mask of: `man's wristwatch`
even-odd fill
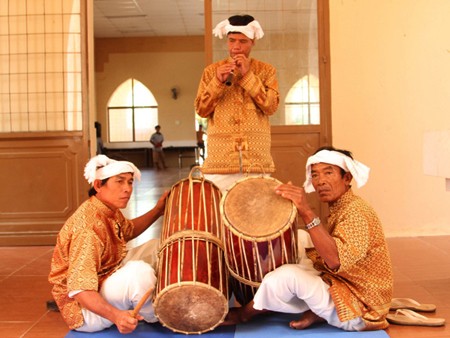
[[[311,230],[313,228],[317,226],[321,223],[321,221],[319,217],[315,217],[310,223],[306,224],[306,228],[307,230]]]

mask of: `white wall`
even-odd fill
[[[429,133],[447,133],[450,129],[450,22],[448,18],[450,11],[450,1],[446,0],[366,0],[338,1],[330,0],[330,24],[333,145],[351,150],[357,159],[371,167],[371,177],[366,187],[354,190],[369,201],[376,209],[384,225],[387,236],[405,236],[450,234],[450,191],[446,191],[446,178],[427,175],[431,170],[424,171],[424,158],[445,157],[448,164],[450,149],[441,145],[441,153],[432,154],[434,148],[423,144]]]

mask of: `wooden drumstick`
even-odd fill
[[[131,312],[131,316],[135,318],[144,304],[150,296],[154,289],[155,288],[150,288],[144,295],[137,305]]]

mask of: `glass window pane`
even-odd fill
[[[311,104],[310,109],[310,124],[319,125],[320,123],[320,106],[317,102],[317,104]]]
[[[133,141],[132,113],[132,109],[109,109],[109,138],[110,142],[129,142]]]
[[[134,93],[133,91],[134,97],[134,106],[157,106],[157,103],[152,93],[151,93],[149,89],[140,82],[136,80],[134,80]]]
[[[157,108],[135,108],[134,112],[135,124],[135,141],[149,141],[151,134],[154,130],[154,126],[158,124]]]
[[[251,56],[274,66],[277,71],[277,75],[279,86],[280,102],[277,112],[270,119],[272,125],[309,124],[312,116],[307,107],[292,107],[284,103],[299,102],[319,105],[319,84],[318,39],[317,0],[246,1],[244,10],[241,3],[234,0],[212,0],[212,22],[213,28],[218,23],[232,15],[242,12],[252,14],[260,23],[265,34],[263,38],[257,41],[251,52]],[[213,61],[218,61],[228,56],[226,39],[213,38]],[[293,99],[288,100],[288,95],[298,81],[302,80],[307,81],[301,86],[301,90],[296,90]],[[320,116],[314,115],[314,121],[320,121]]]
[[[295,83],[291,88],[286,96],[285,105],[286,124],[302,125],[311,124],[320,124],[320,109],[319,104],[318,81],[317,77],[311,75],[307,75]]]
[[[309,124],[308,111],[308,107],[307,105],[297,104],[293,104],[289,105],[286,105],[285,109],[286,119],[286,124],[289,125],[302,125]]]
[[[132,98],[132,80],[130,79],[123,83],[116,89],[111,98],[108,104],[109,107],[130,107],[133,105]]]
[[[8,114],[8,118],[2,118],[0,123],[6,123],[0,127],[0,132],[18,131],[23,132],[45,131],[82,130],[81,87],[81,67],[73,68],[71,64],[81,64],[82,55],[78,53],[69,59],[65,57],[73,50],[80,51],[82,43],[80,36],[80,0],[63,1],[59,0],[35,0],[31,1],[22,0],[18,1],[1,1],[0,9],[2,16],[0,23],[0,71],[1,77],[0,93],[8,95],[2,96],[1,113]],[[73,4],[67,8],[67,18],[75,18],[70,20],[64,20],[62,9],[62,2]],[[65,36],[74,37],[69,40]],[[4,107],[9,107],[7,111]]]
[[[109,118],[109,142],[129,142],[148,141],[153,130],[154,126],[158,124],[158,112],[157,103],[151,91],[140,82],[134,79],[128,79],[117,88],[110,99],[108,104]]]
[[[11,115],[9,114],[0,114],[0,132],[11,132]]]

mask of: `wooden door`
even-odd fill
[[[0,246],[33,245],[54,245],[57,234],[66,220],[77,208],[81,202],[87,198],[88,185],[83,177],[83,170],[88,156],[87,151],[87,141],[82,132],[71,133],[20,133],[16,135],[0,135],[0,175],[3,179],[2,190],[0,196]]]
[[[88,90],[90,90],[87,58],[88,52],[86,40],[87,32],[87,0],[78,0],[72,5],[73,18],[79,16],[80,20],[63,20],[67,15],[67,8],[56,10],[51,14],[65,24],[59,28],[61,32],[43,32],[46,40],[54,51],[45,55],[47,67],[42,66],[42,56],[39,50],[29,51],[26,47],[27,42],[32,45],[42,38],[34,30],[46,31],[41,27],[23,27],[27,34],[24,39],[17,39],[17,33],[11,32],[5,36],[5,41],[14,41],[15,50],[24,50],[30,53],[19,58],[20,53],[11,49],[4,59],[19,60],[15,62],[15,67],[3,67],[8,76],[3,78],[6,82],[3,87],[9,91],[3,92],[0,125],[0,176],[3,180],[0,195],[0,245],[8,246],[17,245],[54,245],[58,233],[66,220],[87,197],[89,187],[83,176],[84,167],[89,155]],[[67,45],[59,46],[63,42],[53,37],[67,35]],[[7,12],[6,20],[17,20],[18,14]],[[44,17],[44,13],[37,14],[31,13],[30,16]],[[15,78],[21,79],[13,81],[8,87],[8,80]]]
[[[272,156],[274,160],[276,171],[272,176],[284,183],[290,182],[297,186],[302,186],[305,180],[305,165],[308,157],[314,153],[318,148],[324,144],[321,127],[317,125],[310,125],[306,126],[272,126]],[[308,194],[308,199],[312,206],[316,214],[320,216],[324,221],[326,219],[327,209],[318,199],[315,193]]]

